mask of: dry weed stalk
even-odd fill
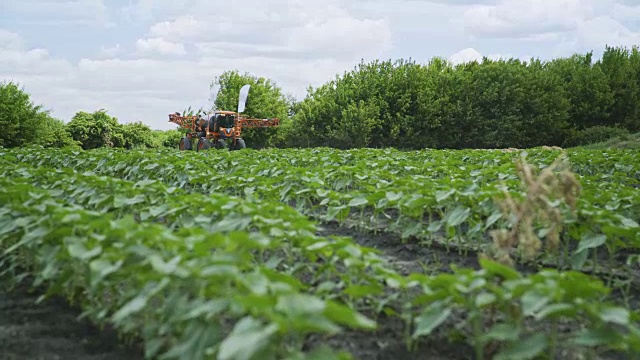
[[[562,205],[567,204],[575,216],[576,204],[581,188],[576,176],[570,170],[567,163],[565,153],[554,161],[550,166],[545,168],[540,172],[532,165],[526,162],[524,156],[515,163],[526,194],[525,199],[515,199],[505,186],[503,190],[504,198],[496,200],[504,216],[511,220],[510,229],[499,229],[490,232],[496,251],[494,255],[497,261],[512,266],[514,262],[512,256],[515,250],[519,250],[523,256],[528,259],[534,258],[542,248],[543,242],[541,238],[546,238],[546,249],[556,251],[560,243],[560,235],[564,226],[564,220],[562,212]],[[536,227],[541,225],[544,230],[541,234],[536,234]]]

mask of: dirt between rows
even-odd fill
[[[333,235],[350,237],[359,245],[378,250],[399,272],[405,275],[412,273],[429,273],[450,271],[450,266],[454,264],[460,267],[479,269],[479,262],[475,253],[469,253],[465,256],[453,251],[448,251],[426,246],[408,241],[403,243],[399,236],[393,234],[380,232],[376,234],[341,225],[336,222],[323,222],[318,224],[319,228],[317,235],[325,237]]]
[[[439,328],[426,338],[422,338],[412,351],[408,350],[404,339],[405,325],[396,318],[378,317],[376,320],[380,327],[375,333],[368,333],[349,331],[329,340],[329,344],[336,348],[348,350],[358,359],[392,360],[390,359],[407,360],[427,359],[434,360],[448,359],[455,360],[476,360],[473,348],[465,341],[456,341]],[[426,246],[408,241],[403,243],[398,235],[382,232],[374,234],[368,231],[341,225],[336,222],[319,222],[318,236],[348,236],[360,245],[379,250],[384,258],[400,273],[421,273],[432,274],[451,271],[451,265],[468,268],[479,269],[478,253],[472,252],[461,254],[434,246]],[[585,360],[584,354],[565,348],[557,353],[556,360]],[[610,350],[595,357],[594,360],[631,360],[627,356]],[[629,294],[632,298],[628,306],[635,309],[640,303],[640,292],[633,288]],[[535,273],[535,266],[518,265],[516,270],[526,273]],[[622,297],[617,288],[611,294],[613,300],[622,302]],[[310,338],[310,344],[322,343],[320,339]],[[457,323],[456,316],[452,314],[450,324]],[[574,325],[564,324],[568,330]]]
[[[115,332],[107,329],[101,330],[86,321],[78,320],[81,311],[68,305],[64,299],[56,298],[50,299],[38,304],[35,303],[40,294],[29,292],[26,286],[22,286],[11,291],[6,291],[5,281],[0,278],[0,286],[3,290],[0,294],[0,360],[138,360],[144,358],[142,350],[128,347],[121,344]]]

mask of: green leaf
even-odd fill
[[[630,228],[636,228],[640,227],[640,224],[639,224],[635,221],[633,219],[625,218],[627,217],[622,217],[621,220],[622,223],[625,227]]]
[[[601,235],[589,234],[584,236],[583,236],[580,242],[576,251],[578,253],[588,249],[595,248],[603,245],[606,241],[606,235],[600,234]]]
[[[217,299],[215,300],[209,300],[202,304],[198,306],[191,308],[189,312],[181,317],[180,320],[187,320],[192,319],[199,318],[203,316],[209,316],[216,315],[228,308],[229,301],[225,299]]]
[[[497,299],[495,295],[491,293],[490,293],[485,292],[481,293],[476,297],[475,302],[477,307],[483,307],[494,303]]]
[[[376,322],[362,315],[350,308],[332,301],[327,301],[326,304],[324,315],[331,320],[339,324],[346,325],[346,326],[364,329],[375,329],[377,326]]]
[[[551,301],[550,297],[538,293],[534,291],[529,291],[523,295],[521,299],[522,303],[522,310],[524,316],[529,316],[533,315],[545,306]]]
[[[117,193],[114,197],[114,207],[116,208],[120,208],[124,206],[129,206],[134,205],[138,203],[142,203],[146,201],[145,196],[140,194],[133,197],[133,198],[121,193]]]
[[[495,223],[502,217],[502,213],[498,211],[494,211],[491,216],[488,217],[490,218],[487,218],[484,228],[485,230],[492,226]]]
[[[577,345],[582,346],[594,347],[606,345],[612,345],[624,339],[620,334],[607,327],[601,327],[603,328],[591,329],[585,329],[576,335],[574,339],[571,341]]]
[[[547,347],[547,338],[545,334],[542,333],[538,333],[525,340],[510,343],[506,348],[495,356],[492,360],[522,360],[533,359],[543,353]]]
[[[87,260],[97,256],[102,252],[102,247],[98,246],[95,247],[90,250],[86,249],[79,241],[74,241],[73,243],[69,244],[67,248],[70,256],[76,258],[83,260]]]
[[[437,202],[441,202],[445,200],[449,197],[455,193],[456,189],[454,188],[451,189],[447,191],[437,191],[436,194],[436,200]]]
[[[321,345],[317,348],[308,353],[298,353],[289,357],[283,360],[354,360],[353,356],[347,352],[341,351],[337,352],[327,345]]]
[[[431,334],[432,331],[440,325],[451,315],[452,311],[441,302],[436,302],[425,309],[420,316],[415,319],[416,327],[411,338],[415,339],[421,336],[425,336]]]
[[[269,340],[278,330],[277,324],[272,324],[266,325],[259,321],[251,317],[245,317],[238,322],[228,337],[224,339],[221,344],[218,356],[218,360],[250,360],[265,349],[269,344]]]
[[[293,316],[303,316],[306,314],[315,314],[322,313],[325,309],[325,302],[319,298],[311,295],[301,294],[288,294],[279,297],[276,306],[276,310]]]
[[[115,264],[103,259],[97,259],[90,262],[89,265],[92,272],[98,273],[99,278],[103,278],[108,275],[120,269],[124,262],[122,259],[117,261]]]
[[[403,195],[403,193],[402,192],[398,192],[388,191],[385,195],[386,199],[393,202],[399,200]]]
[[[359,298],[367,296],[371,296],[381,294],[383,291],[383,287],[371,284],[369,285],[352,285],[344,289],[345,294],[355,298]]]
[[[513,324],[503,324],[497,324],[491,328],[491,330],[486,334],[482,337],[489,340],[506,341],[517,341],[519,336],[520,330],[518,327]]]
[[[514,280],[520,278],[520,274],[514,269],[510,267],[489,259],[485,258],[480,258],[479,261],[480,266],[491,274],[500,276],[504,279],[509,280]]]
[[[536,313],[535,316],[537,320],[562,316],[566,316],[571,317],[575,314],[577,310],[575,306],[571,304],[563,303],[556,304],[552,304],[545,306]]]
[[[599,316],[603,321],[617,324],[622,325],[628,325],[630,321],[631,316],[629,310],[621,307],[606,307],[601,310]]]
[[[348,204],[349,207],[356,207],[364,205],[368,203],[368,200],[364,197],[360,196],[351,200]]]
[[[461,224],[469,217],[471,210],[470,208],[458,206],[458,207],[454,208],[454,210],[449,213],[448,214],[447,221],[447,225],[452,226],[457,226]]]
[[[112,320],[117,323],[120,322],[125,318],[139,311],[145,307],[148,301],[147,297],[143,295],[139,295],[127,303],[114,314]]]
[[[167,275],[174,273],[176,271],[181,258],[180,256],[177,256],[170,260],[171,261],[166,262],[161,259],[159,255],[152,255],[150,258],[150,262],[154,270]]]
[[[587,251],[584,251],[580,252],[576,252],[572,255],[570,260],[572,268],[580,271],[586,262],[589,256],[589,252]]]

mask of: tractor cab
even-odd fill
[[[224,139],[228,138],[232,138],[235,131],[236,123],[236,113],[228,111],[216,111],[210,116],[209,127],[209,132],[213,133],[217,133],[220,138]]]
[[[230,129],[235,127],[236,123],[236,118],[235,113],[229,112],[225,112],[217,111],[210,115],[209,126],[209,132],[217,132],[221,129]]]

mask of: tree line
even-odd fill
[[[70,121],[66,123],[59,119],[54,118],[42,105],[35,105],[27,92],[14,82],[2,82],[0,88],[0,146],[7,148],[29,146],[33,145],[47,147],[71,147],[88,150],[103,147],[109,147],[130,149],[139,148],[176,147],[183,133],[178,130],[163,131],[153,130],[147,125],[139,121],[131,123],[120,123],[117,118],[111,116],[102,108],[91,113],[83,111],[77,112]]]
[[[432,148],[495,148],[549,146],[574,146],[640,131],[640,54],[637,49],[606,47],[601,59],[594,61],[592,53],[545,61],[533,59],[527,63],[516,59],[500,60],[485,59],[455,66],[437,57],[425,65],[406,60],[362,62],[353,69],[315,89],[310,89],[305,99],[294,105],[294,113],[280,146],[330,146],[340,148],[363,147],[392,147],[409,149]]]
[[[296,101],[271,80],[235,70],[226,72],[212,80],[211,87],[219,87],[213,109],[236,110],[239,89],[245,84],[252,84],[244,113],[253,117],[279,117],[282,121],[279,128],[247,129],[243,134],[249,147],[309,147],[326,146],[344,149],[362,147],[393,147],[403,149],[442,148],[493,148],[582,145],[640,131],[640,53],[637,48],[607,47],[600,59],[594,60],[592,52],[546,61],[535,59],[526,62],[516,59],[484,60],[455,65],[441,58],[434,58],[424,65],[410,59],[363,62],[317,88],[309,87],[305,99]],[[3,129],[0,145],[8,147],[36,144],[47,146],[77,146],[87,149],[105,146],[126,148],[145,147],[176,147],[183,132],[179,130],[154,131],[141,122],[122,124],[101,109],[93,113],[79,112],[67,123],[54,119],[40,106],[33,105],[25,92],[12,83],[0,84],[0,125]]]

